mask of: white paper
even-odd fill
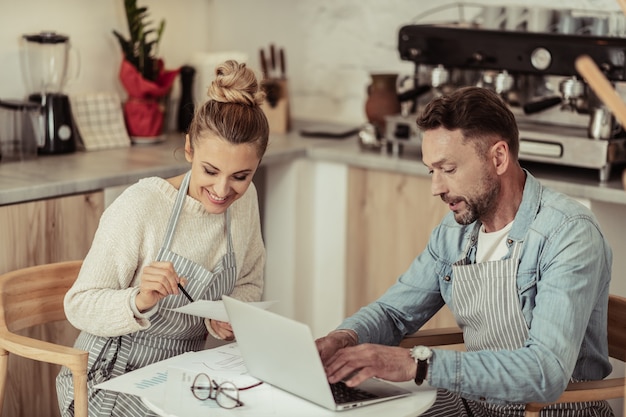
[[[109,390],[136,395],[151,399],[159,400],[163,399],[168,379],[168,370],[172,368],[189,369],[194,369],[198,372],[204,372],[217,379],[226,377],[230,380],[235,380],[247,384],[258,381],[248,375],[246,368],[236,343],[231,343],[212,349],[185,353],[135,370],[95,386],[95,388]]]
[[[240,391],[240,399],[246,406],[251,401],[256,404],[271,395],[270,388],[267,384],[257,385],[260,381],[248,374],[242,359],[236,350],[229,352],[222,350],[219,355],[197,357],[193,360],[183,364],[179,363],[168,367],[167,374],[167,381],[163,405],[164,410],[176,411],[176,415],[185,416],[212,415],[210,416],[232,415],[223,410],[215,400],[199,400],[194,397],[190,388],[196,376],[200,373],[204,373],[218,384],[228,381],[240,388],[254,386],[246,390]]]
[[[172,310],[178,312],[225,322],[230,322],[222,300],[217,301],[199,300]],[[248,304],[264,309],[268,308],[277,301],[264,301],[262,302],[249,302]]]

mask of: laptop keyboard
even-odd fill
[[[333,395],[336,403],[339,404],[349,403],[357,401],[368,400],[366,399],[378,398],[375,394],[365,391],[355,387],[348,387],[344,382],[339,382],[334,384],[330,384]]]

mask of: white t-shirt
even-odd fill
[[[476,259],[476,263],[499,260],[508,253],[508,249],[506,243],[507,236],[512,227],[513,221],[512,221],[500,230],[488,233],[484,231],[484,226],[481,226],[479,231],[477,248]]]

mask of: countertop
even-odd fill
[[[0,206],[17,203],[99,190],[109,187],[131,184],[145,177],[152,176],[171,177],[182,173],[190,169],[184,155],[184,135],[179,133],[166,134],[166,140],[160,143],[93,151],[80,151],[69,154],[39,156],[31,160],[16,162],[0,163]],[[276,163],[306,156],[306,149],[312,143],[302,138],[296,132],[285,135],[276,135],[271,138],[271,142],[261,165]]]
[[[184,156],[184,134],[170,133],[162,143],[146,145],[133,145],[129,147],[60,155],[41,156],[29,161],[0,163],[0,205],[5,205],[100,190],[109,187],[130,184],[148,176],[170,177],[184,172],[190,167]],[[271,135],[267,151],[261,163],[265,166],[304,157],[315,160],[341,163],[357,167],[390,171],[414,175],[428,176],[427,170],[417,150],[408,149],[399,156],[361,149],[356,136],[340,139],[307,138],[298,133],[302,127],[315,126],[316,122],[298,122],[289,134]],[[546,185],[573,197],[620,204],[626,204],[626,195],[621,180],[621,170],[614,172],[606,183],[600,183],[597,172],[555,165],[546,165],[521,162],[526,168]]]

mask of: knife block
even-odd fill
[[[288,83],[286,79],[270,78],[262,81],[262,87],[266,95],[265,100],[261,106],[268,120],[270,133],[284,134],[288,132],[290,128],[289,93],[288,92]]]

